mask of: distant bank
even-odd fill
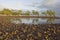
[[[8,18],[6,17],[11,18],[53,18],[60,19],[60,17],[56,17],[55,15],[55,17],[51,16],[31,16],[27,15],[19,16],[16,15],[12,16],[13,15],[9,16],[11,15],[7,16],[1,16],[0,14],[0,17],[4,18],[4,17]]]

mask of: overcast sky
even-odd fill
[[[1,5],[7,8],[18,9],[28,9],[32,10],[33,9],[38,9],[36,8],[28,5],[32,5],[34,1],[35,0],[0,0],[0,5]],[[39,0],[36,1],[38,2]]]
[[[0,0],[0,9],[1,9],[5,7],[5,8],[14,9],[22,9],[33,10],[33,9],[36,10],[42,10],[51,9],[55,11],[59,14],[60,14],[60,0]]]

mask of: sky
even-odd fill
[[[50,9],[56,11],[56,13],[60,15],[60,0],[0,0],[0,9],[7,8],[12,9],[16,9],[20,10],[18,9],[27,10],[41,10],[39,11]]]
[[[0,0],[0,5],[1,5],[7,8],[18,9],[30,9],[30,10],[34,9],[34,10],[38,8],[34,7],[33,7],[29,5],[33,5],[34,1],[35,0]],[[38,2],[39,0],[36,1]]]

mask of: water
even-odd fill
[[[9,22],[17,24],[23,23],[26,24],[49,24],[47,23],[51,24],[49,23],[57,24],[55,23],[60,23],[60,19],[56,19],[50,18],[14,18],[9,20],[11,21]]]

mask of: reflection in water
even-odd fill
[[[50,23],[54,23],[54,21],[57,21],[53,18],[13,18],[12,20],[11,18],[11,23],[19,24],[20,23],[31,24],[39,24]]]
[[[33,25],[34,23],[37,24],[38,23],[39,19],[35,18],[32,20]]]
[[[49,23],[54,23],[52,22],[56,19],[52,18],[48,18],[47,21]]]
[[[10,20],[12,23],[16,23],[17,24],[22,22],[19,18],[15,18]]]

